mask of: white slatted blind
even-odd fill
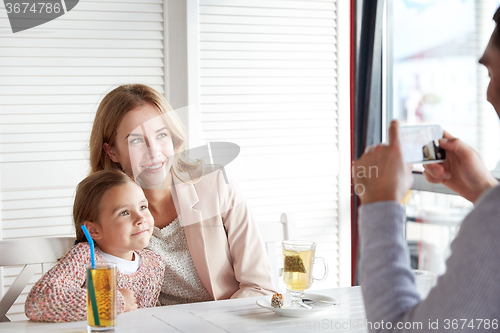
[[[163,0],[106,0],[82,0],[74,9],[58,19],[37,27],[13,35],[3,3],[0,4],[0,148],[1,210],[0,238],[9,239],[29,237],[75,235],[71,216],[75,185],[89,172],[88,153],[88,140],[97,105],[105,94],[117,85],[136,82],[147,84],[164,94],[164,43]],[[11,318],[18,319],[24,316],[25,293],[10,312]],[[17,273],[18,269],[4,269],[2,288],[7,289]]]
[[[339,176],[340,165],[339,142],[339,125],[349,129],[349,117],[344,117],[340,125],[338,116],[339,104],[338,87],[340,83],[338,73],[337,24],[338,14],[336,1],[278,0],[199,0],[198,15],[199,35],[199,106],[202,120],[203,140],[234,142],[241,147],[240,156],[227,168],[240,180],[257,219],[261,221],[278,220],[282,212],[294,212],[297,219],[299,237],[318,242],[317,255],[327,259],[330,270],[328,281],[315,288],[336,287],[339,282]],[[346,141],[342,149],[348,152],[350,144]],[[348,168],[343,177],[350,177]],[[349,62],[341,64],[348,68]]]

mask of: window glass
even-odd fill
[[[438,124],[451,134],[463,140],[479,152],[488,167],[496,176],[500,178],[500,122],[494,109],[486,100],[486,91],[489,80],[487,70],[478,63],[495,25],[492,19],[500,0],[389,0],[386,7],[384,64],[386,95],[385,120],[399,119],[403,124]],[[462,220],[473,207],[471,203],[458,196],[412,190],[405,200],[408,220],[406,232],[414,267],[433,271],[441,275],[446,270],[445,261],[450,253],[449,245],[457,233]],[[415,165],[414,170],[422,170],[422,165]]]
[[[388,46],[389,60],[387,64],[392,87],[387,93],[388,113],[388,120],[395,118],[406,124],[418,124],[427,123],[440,124],[445,130],[469,144],[479,152],[490,170],[494,169],[500,157],[500,129],[498,117],[493,108],[486,100],[486,89],[489,81],[487,70],[478,62],[494,28],[493,14],[500,3],[498,0],[393,0],[388,2],[388,32],[391,42]]]

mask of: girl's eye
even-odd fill
[[[168,135],[167,133],[159,133],[157,137],[159,139],[161,139],[169,136]]]
[[[149,208],[145,205],[142,205],[140,208],[141,212],[143,210],[145,210]]]
[[[120,216],[127,216],[131,214],[126,210],[122,212],[121,211]]]

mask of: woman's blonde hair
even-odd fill
[[[112,161],[108,155],[104,150],[103,146],[106,142],[110,147],[114,147],[117,128],[124,117],[128,112],[148,103],[155,106],[164,121],[172,136],[175,155],[172,167],[172,173],[178,178],[186,182],[190,182],[190,178],[184,180],[182,174],[197,169],[201,163],[197,162],[190,162],[184,158],[182,153],[185,149],[186,133],[185,127],[168,102],[165,97],[152,88],[142,84],[128,84],[117,87],[106,95],[101,102],[97,110],[90,138],[90,161],[91,169],[90,174],[94,173],[100,170],[121,169],[120,165]]]
[[[73,217],[76,235],[76,243],[87,242],[87,240],[81,228],[85,221],[99,223],[99,217],[101,210],[101,204],[102,198],[107,191],[117,186],[125,184],[129,182],[135,183],[132,179],[123,172],[118,170],[101,170],[90,175],[80,182],[77,187],[73,208]]]

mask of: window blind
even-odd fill
[[[199,25],[198,38],[199,104],[203,141],[229,141],[241,146],[240,156],[226,168],[228,173],[234,173],[244,189],[257,221],[278,221],[282,212],[295,212],[300,238],[318,242],[317,255],[326,258],[331,272],[326,282],[314,287],[319,288],[337,287],[339,283],[339,206],[340,148],[349,153],[349,141],[339,148],[339,125],[349,129],[348,116],[339,123],[338,28],[338,5],[336,1],[230,0],[199,0],[197,19]],[[349,177],[349,167],[343,177]]]

